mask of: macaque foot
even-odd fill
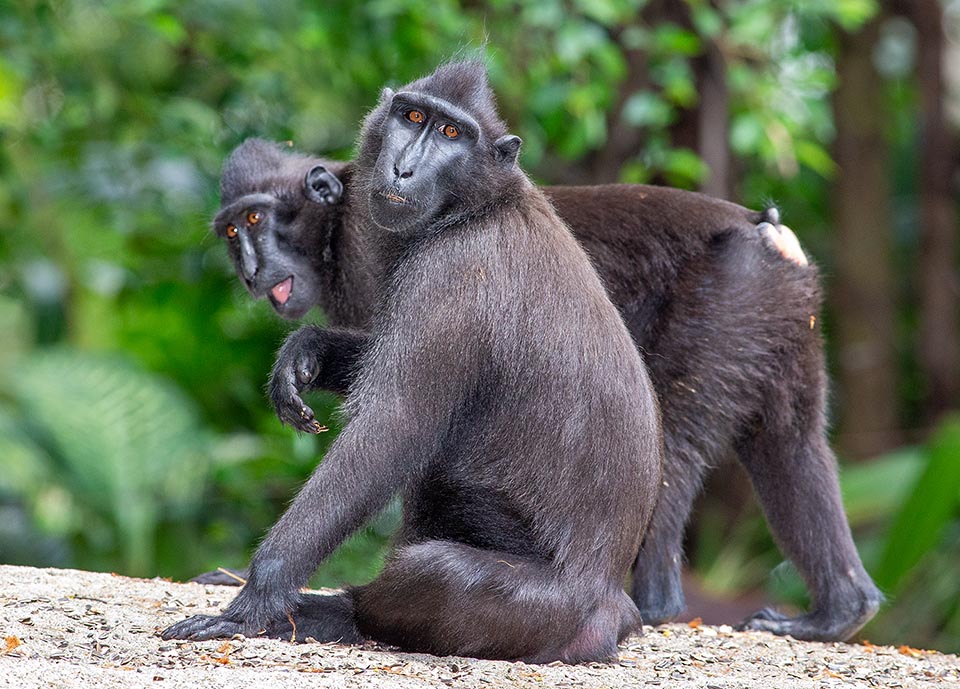
[[[352,601],[348,594],[310,594],[304,595],[299,605],[291,614],[267,625],[262,636],[298,643],[313,641],[325,643],[361,643],[364,639],[356,628]]]
[[[818,641],[840,641],[848,639],[858,631],[876,614],[881,602],[881,598],[863,600],[859,606],[827,613],[816,611],[795,617],[791,617],[772,608],[764,608],[738,625],[737,630],[767,631],[780,636],[788,635],[799,640]]]
[[[808,260],[797,238],[790,228],[785,225],[762,222],[757,227],[765,241],[773,247],[784,258],[801,266],[808,266]]]
[[[658,625],[670,622],[683,613],[686,608],[685,601],[681,593],[679,598],[672,598],[668,601],[665,600],[654,603],[647,602],[640,610],[641,616],[644,624],[653,625]]]
[[[165,640],[179,639],[197,641],[219,638],[229,638],[237,634],[242,634],[246,633],[245,627],[242,623],[223,616],[198,615],[186,619],[167,628],[161,633],[161,637]]]

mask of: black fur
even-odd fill
[[[388,204],[371,242],[383,274],[371,338],[362,355],[345,403],[349,421],[314,474],[254,555],[247,584],[221,617],[195,616],[164,631],[163,637],[201,639],[262,630],[281,637],[294,630],[286,616],[321,641],[374,639],[414,651],[541,662],[610,660],[616,656],[618,642],[641,625],[639,612],[621,587],[639,547],[659,491],[662,449],[658,410],[651,383],[630,335],[585,255],[549,203],[514,164],[517,149],[496,116],[482,66],[464,63],[450,65],[404,89],[408,104],[415,96],[427,119],[423,127],[398,132],[392,93],[368,118],[349,204]],[[378,580],[331,599],[302,599],[297,593],[319,562],[398,491],[404,498],[404,520],[398,542]],[[349,334],[307,328],[293,335],[278,356],[272,391],[281,418],[300,420],[305,407],[297,394],[306,368],[301,352],[336,348],[335,337],[349,342]],[[476,127],[470,140],[430,141],[435,114],[447,122],[453,112],[458,128]],[[383,179],[401,178],[410,183],[389,182],[406,199],[398,204],[381,195]]]
[[[826,382],[819,325],[821,296],[815,267],[785,262],[756,229],[761,222],[780,223],[776,208],[761,213],[695,193],[644,185],[607,185],[592,187],[548,187],[543,190],[591,258],[646,360],[662,409],[665,444],[665,484],[635,568],[632,594],[647,622],[667,621],[685,608],[680,581],[683,531],[705,470],[735,449],[751,478],[775,539],[806,581],[814,601],[810,614],[791,619],[763,610],[743,625],[807,639],[837,640],[849,637],[874,615],[882,598],[859,562],[840,500],[834,456],[826,441]],[[294,280],[325,285],[316,299],[332,324],[356,329],[367,327],[375,288],[372,252],[362,244],[371,224],[365,201],[351,194],[354,166],[295,155],[274,144],[253,139],[238,147],[223,169],[233,194],[274,193],[279,197],[299,197],[304,171],[315,165],[337,166],[347,194],[334,208],[299,201],[291,204],[281,231],[296,239],[297,251],[261,256],[265,272],[297,275]],[[308,353],[310,386],[342,391],[364,343],[357,332],[351,348],[341,337],[334,348],[315,347]],[[284,420],[309,431],[310,417]],[[214,573],[200,578],[211,583],[232,583]]]
[[[353,164],[318,160],[263,141],[252,140],[235,150],[225,163],[221,181],[221,208],[212,222],[214,231],[225,240],[239,277],[255,298],[268,298],[278,314],[288,318],[299,318],[317,304],[329,310],[332,320],[339,325],[359,327],[366,324],[373,307],[374,288],[369,266],[369,250],[363,246],[364,236],[360,233],[343,234],[343,189],[350,184]],[[292,278],[292,288],[286,302],[280,303],[271,290],[288,278]],[[262,220],[251,227],[247,218],[251,211],[261,212]],[[237,230],[237,237],[228,238],[227,229],[232,224]],[[307,256],[313,269],[306,271],[301,269]],[[249,257],[250,265],[245,265],[244,253]],[[338,185],[329,184],[330,175]]]

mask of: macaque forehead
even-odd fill
[[[459,126],[462,133],[477,139],[480,135],[480,127],[476,119],[464,109],[442,98],[423,93],[408,91],[402,91],[394,94],[391,106],[391,112],[402,113],[412,109],[421,110],[429,116],[449,121]]]
[[[215,230],[231,221],[238,214],[251,210],[267,210],[275,207],[279,204],[276,196],[264,193],[251,193],[238,198],[221,208],[214,218],[212,225]]]

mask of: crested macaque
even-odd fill
[[[520,138],[510,135],[497,114],[482,65],[454,62],[394,93],[388,90],[364,124],[351,202],[368,206],[373,222],[367,239],[380,277],[374,317],[345,402],[349,422],[297,497],[254,554],[246,586],[220,616],[196,616],[166,629],[164,638],[204,639],[237,633],[288,636],[288,628],[322,641],[372,639],[412,651],[536,662],[606,661],[616,657],[618,642],[641,625],[640,613],[622,588],[659,493],[662,446],[656,397],[640,355],[584,252],[544,196],[517,167]],[[322,559],[399,491],[403,499],[403,527],[381,575],[371,583],[332,596],[304,598],[298,591]],[[308,328],[291,336],[279,354],[273,377],[294,376],[322,330]],[[274,386],[273,404],[288,415],[300,415],[304,406],[296,391]]]
[[[767,608],[740,625],[811,640],[842,640],[852,635],[874,615],[883,599],[860,563],[840,500],[836,462],[826,438],[826,378],[818,315],[822,303],[817,272],[774,208],[759,212],[692,192],[642,185],[604,185],[591,187],[545,187],[543,191],[591,259],[645,359],[660,403],[665,446],[664,474],[660,497],[634,568],[631,594],[647,623],[667,622],[685,609],[680,577],[684,528],[706,470],[719,464],[732,450],[745,466],[776,542],[806,582],[813,602],[809,613],[790,618]],[[280,316],[297,319],[318,303],[330,324],[349,330],[301,332],[304,349],[297,375],[274,376],[272,385],[294,393],[316,387],[346,393],[367,341],[358,331],[369,327],[377,287],[374,254],[364,242],[373,224],[366,199],[352,193],[356,164],[330,161],[299,154],[262,140],[249,140],[236,149],[225,164],[221,184],[222,208],[212,225],[226,242],[241,279],[254,297],[267,297]],[[283,421],[310,431],[315,421],[306,404],[304,414],[284,407]],[[232,583],[213,572],[197,579],[210,583]],[[252,225],[247,214],[255,210],[262,214]],[[241,251],[250,256],[244,269]]]

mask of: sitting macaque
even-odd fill
[[[665,447],[664,477],[659,501],[634,568],[632,595],[647,623],[669,621],[685,608],[680,576],[684,527],[706,470],[721,463],[732,449],[748,473],[775,540],[806,582],[813,602],[811,612],[792,618],[764,609],[741,625],[805,639],[842,640],[852,635],[876,613],[882,598],[864,569],[854,545],[840,499],[835,458],[826,440],[826,377],[818,317],[822,299],[816,270],[774,208],[759,212],[693,192],[643,185],[545,186],[543,192],[586,251],[646,361],[661,408]],[[239,275],[254,297],[266,297],[281,316],[297,319],[319,304],[331,325],[352,330],[325,348],[325,358],[296,379],[273,382],[297,392],[307,387],[347,392],[367,342],[357,331],[370,328],[377,289],[376,253],[365,240],[375,226],[364,192],[356,188],[356,164],[309,157],[261,140],[249,140],[237,148],[226,162],[221,182],[222,207],[213,228],[225,240]],[[310,414],[295,413],[284,421],[311,431],[318,425]],[[207,583],[236,583],[231,577],[212,573],[198,578]]]

